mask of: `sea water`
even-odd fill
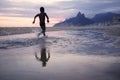
[[[38,42],[41,42],[42,39],[46,40],[49,44],[51,44],[52,47],[57,48],[62,48],[60,49],[65,48],[61,51],[65,52],[65,51],[73,53],[79,52],[87,54],[102,55],[115,55],[113,56],[118,55],[116,56],[120,55],[120,48],[115,45],[114,44],[114,43],[118,38],[114,36],[107,35],[103,34],[105,33],[99,32],[104,29],[83,29],[81,30],[73,30],[63,31],[59,31],[47,32],[47,37],[45,37],[42,35],[38,36],[40,37],[38,38],[36,33],[24,34],[17,35],[1,36],[0,39],[0,49],[7,49],[14,48],[27,47],[31,46],[40,44],[40,46],[42,43],[41,44]]]

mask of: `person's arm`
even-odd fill
[[[39,62],[40,60],[39,56],[38,58],[36,51],[35,53],[35,57]]]
[[[47,14],[45,12],[46,19],[47,17],[47,21],[49,24],[49,18]]]
[[[36,18],[37,17],[40,15],[38,13],[37,15],[35,15],[33,22],[34,25]]]

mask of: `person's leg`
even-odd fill
[[[44,28],[43,26],[43,35],[46,36],[45,32],[46,30],[45,26]]]
[[[46,31],[45,23],[42,23],[41,26],[42,32],[45,37],[46,35],[45,33]]]
[[[37,36],[38,38],[42,33],[42,31],[38,33]],[[41,23],[39,23],[40,27],[42,26]]]

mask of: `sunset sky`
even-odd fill
[[[32,27],[36,26],[35,27],[39,26],[38,24],[39,22],[37,18],[36,23],[35,25],[32,24],[33,18],[38,12],[39,14],[39,9],[41,6],[45,7],[45,11],[48,15],[50,18],[50,23],[46,25],[48,26],[46,27],[50,27],[54,25],[55,23],[63,21],[67,18],[69,18],[75,16],[79,11],[83,13],[88,17],[93,17],[96,13],[107,12],[115,12],[120,13],[120,0],[0,0],[0,27]]]

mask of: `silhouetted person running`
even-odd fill
[[[41,33],[38,33],[38,38],[40,34],[43,33],[44,36],[46,36],[45,32],[46,32],[45,19],[46,16],[48,24],[49,22],[49,18],[47,14],[46,15],[44,7],[40,7],[40,13],[39,13],[36,15],[35,16],[33,21],[33,25],[35,23],[36,17],[39,17],[40,24],[42,31]]]

